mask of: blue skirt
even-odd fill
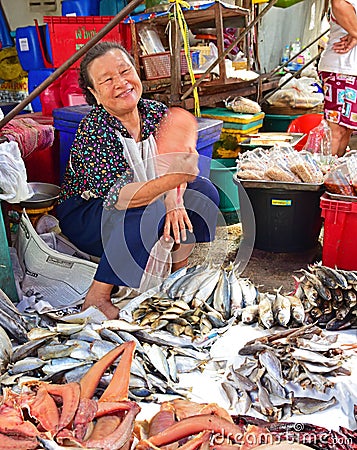
[[[163,232],[166,210],[164,204],[160,199],[144,207],[126,209],[120,211],[115,209],[107,211],[103,207],[103,199],[93,198],[89,201],[78,196],[67,199],[57,207],[57,214],[62,232],[67,238],[81,250],[91,255],[101,258],[94,278],[98,281],[119,286],[139,287],[141,278],[152,248]],[[217,190],[209,180],[205,178],[197,177],[195,181],[189,183],[184,194],[184,203],[193,227],[193,234],[187,232],[186,244],[197,242],[209,242],[214,240],[218,214],[219,196]]]

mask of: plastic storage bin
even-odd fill
[[[91,106],[87,105],[81,105],[70,107],[60,108],[53,111],[54,123],[55,128],[59,131],[60,147],[60,177],[62,181],[69,155],[70,148],[74,139],[80,120],[91,111]],[[218,141],[222,127],[222,121],[210,119],[198,118],[198,135],[197,150],[199,154],[199,163],[200,175],[209,178],[210,170],[210,166],[214,142]]]
[[[357,202],[345,201],[341,201],[328,198],[328,194],[324,194],[321,198],[320,206],[322,210],[322,216],[324,219],[324,231],[323,246],[322,261],[324,265],[334,268],[338,268],[348,270],[357,270],[357,240],[356,236],[357,224]]]
[[[302,114],[294,115],[288,115],[270,114],[266,114],[263,123],[263,131],[266,132],[286,132],[291,121],[296,118],[300,116]]]
[[[210,169],[214,143],[219,139],[223,125],[222,121],[213,119],[202,118],[198,118],[198,139],[196,148],[199,154],[198,169],[199,167],[199,175],[204,177],[209,178],[210,174]]]
[[[36,26],[29,26],[25,27],[21,27],[17,28],[15,33],[16,47],[18,53],[18,57],[22,68],[26,71],[37,69],[42,69],[46,68],[46,66],[40,44],[37,31]],[[40,26],[40,33],[44,36],[48,32],[45,30],[45,26]],[[44,38],[43,42],[47,41]]]
[[[210,179],[217,188],[219,193],[220,202],[219,207],[222,212],[231,212],[239,210],[239,202],[238,191],[232,177],[236,171],[236,158],[219,158],[217,159],[212,159],[210,169]]]
[[[323,188],[311,191],[303,190],[295,190],[275,188],[260,188],[252,187],[248,188],[246,183],[242,182],[242,186],[244,187],[252,206],[255,218],[256,228],[255,248],[270,252],[286,253],[303,251],[311,249],[317,246],[322,223],[320,205],[320,198],[323,193]],[[238,183],[236,177],[234,182]]]
[[[46,79],[53,73],[55,69],[34,69],[28,71],[28,88],[30,94],[33,91]],[[32,108],[34,112],[38,112],[42,111],[42,106],[40,96],[37,96],[31,103]]]
[[[48,30],[51,44],[53,64],[56,69],[65,62],[103,28],[113,18],[109,16],[93,16],[65,17],[45,16],[44,20],[48,25]],[[102,41],[115,41],[121,43],[130,53],[131,49],[131,33],[129,24],[120,23],[107,34],[102,39]],[[74,68],[79,67],[81,60],[77,60],[71,67]]]
[[[62,16],[72,15],[73,16],[99,16],[99,0],[63,0],[61,6]]]

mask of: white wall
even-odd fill
[[[259,47],[259,57],[261,64],[261,72],[268,72],[279,66],[284,46],[293,42],[296,38],[300,38],[303,47],[309,44],[321,34],[321,22],[324,5],[324,0],[305,0],[287,8],[272,7],[266,14],[259,25],[258,45]],[[313,57],[317,51],[317,44],[310,48]]]
[[[49,13],[41,13],[35,12],[30,11],[29,4],[29,0],[1,0],[1,3],[11,30],[11,31],[15,31],[19,27],[23,27],[31,25],[34,25],[34,19],[38,19],[39,24],[43,24],[43,16],[48,15],[61,15],[61,0],[56,0],[57,6],[57,10]]]

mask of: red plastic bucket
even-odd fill
[[[357,241],[356,237],[357,223],[357,202],[333,200],[328,198],[326,192],[321,198],[320,204],[322,211],[322,217],[325,219],[324,224],[324,233],[322,261],[324,265],[334,268],[335,267],[347,270],[357,270]]]

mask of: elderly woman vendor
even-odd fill
[[[161,175],[156,173],[155,165],[156,147],[155,134],[168,109],[164,104],[142,98],[142,85],[131,57],[123,47],[113,42],[101,42],[89,50],[81,62],[79,82],[92,109],[80,123],[71,149],[57,211],[62,231],[79,249],[100,258],[94,279],[87,293],[83,307],[96,306],[110,319],[117,317],[119,310],[112,304],[111,296],[114,286],[125,286],[138,288],[152,248],[162,235],[166,241],[174,239],[172,271],[184,266],[195,242],[208,242],[214,240],[219,200],[217,191],[208,179],[197,176],[198,155],[195,149],[189,148],[175,154],[165,173]],[[176,187],[180,185],[185,187],[178,196]]]

